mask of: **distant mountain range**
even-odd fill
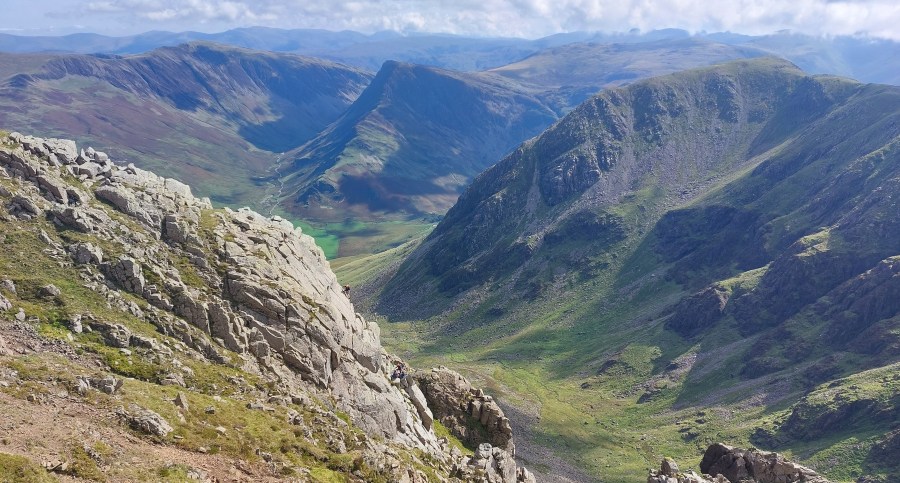
[[[684,452],[713,435],[769,448],[790,449],[842,482],[868,474],[895,474],[886,447],[896,448],[900,404],[888,375],[900,360],[900,217],[900,87],[860,83],[832,76],[809,76],[784,60],[762,57],[645,80],[598,94],[479,176],[432,233],[392,271],[385,272],[360,293],[376,293],[371,309],[396,321],[426,320],[411,329],[430,358],[469,361],[521,394],[535,396],[545,418],[550,406],[566,416],[542,423],[542,434],[580,434],[559,449],[586,465],[631,450],[599,451],[596,446],[612,438],[620,448],[641,448],[621,428],[600,423],[628,419],[638,429],[642,443]],[[708,425],[711,413],[728,416],[728,427]],[[850,444],[860,445],[852,457],[833,459]],[[584,430],[568,426],[572,421],[586,420]]]
[[[643,33],[635,32],[612,34],[588,32],[576,32],[554,35],[534,40],[514,38],[470,38],[451,35],[422,33],[404,35],[394,32],[384,32],[368,35],[350,31],[335,32],[311,29],[288,30],[259,27],[251,27],[210,34],[198,32],[149,32],[133,36],[113,37],[87,33],[55,37],[18,36],[0,33],[0,51],[24,53],[77,53],[134,54],[195,41],[208,41],[257,50],[292,53],[328,59],[373,71],[378,70],[385,61],[391,60],[465,71],[481,71],[510,64],[548,49],[571,44],[634,44],[664,41],[700,40],[746,48],[759,49],[790,60],[809,73],[822,73],[846,76],[865,82],[900,84],[900,75],[892,62],[900,55],[900,44],[894,41],[843,36],[823,38],[787,32],[758,36],[729,33],[690,34],[684,30],[666,29]]]
[[[65,135],[96,144],[101,138],[114,155],[191,183],[199,192],[222,204],[248,205],[317,223],[362,219],[429,220],[445,213],[472,178],[522,142],[539,133],[595,92],[649,77],[741,58],[781,54],[811,72],[828,72],[879,82],[900,82],[891,60],[900,52],[894,42],[849,38],[822,39],[788,34],[754,37],[729,34],[691,35],[679,30],[613,35],[570,33],[535,40],[466,38],[443,35],[411,35],[248,28],[215,34],[153,32],[120,39],[89,34],[56,38],[0,36],[0,50],[42,52],[0,55],[0,126],[47,136]],[[41,107],[40,113],[22,111],[25,100]]]
[[[616,45],[570,44],[530,56],[522,61],[482,73],[467,73],[387,61],[366,90],[341,118],[300,149],[284,156],[292,164],[278,169],[285,186],[282,206],[302,219],[339,221],[350,215],[363,219],[445,213],[473,178],[525,140],[535,136],[589,96],[605,88],[638,79],[732,59],[764,55],[759,51],[686,38],[675,43],[666,41]]]

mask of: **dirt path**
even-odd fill
[[[96,461],[109,482],[158,481],[160,468],[174,464],[194,469],[196,475],[213,482],[259,482],[280,481],[264,463],[252,465],[242,460],[184,450],[177,447],[157,444],[149,439],[139,437],[124,427],[115,414],[116,402],[103,402],[69,393],[65,385],[52,380],[29,382],[38,385],[37,390],[26,388],[15,372],[7,367],[10,360],[23,355],[55,353],[84,368],[84,373],[90,373],[90,366],[100,364],[93,358],[77,355],[69,345],[59,341],[40,337],[28,323],[0,321],[0,452],[23,456],[38,464],[51,461],[70,462],[73,450],[83,446],[94,447],[99,443],[110,450]],[[66,475],[57,475],[61,481],[86,481]]]
[[[260,202],[263,207],[267,207],[267,215],[272,216],[284,191],[285,185],[283,179],[282,181],[280,170],[283,157],[285,153],[279,153],[276,157],[272,165],[267,172],[267,176],[272,179],[271,183],[273,187],[277,186],[277,191],[273,194],[268,195]]]
[[[158,445],[133,435],[123,427],[109,409],[84,403],[68,395],[60,388],[58,393],[43,397],[41,401],[28,402],[0,392],[0,433],[5,435],[0,448],[0,452],[24,456],[39,464],[46,461],[70,461],[73,448],[86,445],[92,447],[100,442],[110,448],[110,454],[101,457],[100,466],[110,481],[138,481],[157,478],[159,470],[167,465],[176,464],[192,468],[212,481],[229,482],[281,481],[271,476],[265,467],[253,466],[241,461],[233,461],[220,456],[190,452],[170,446]],[[61,481],[84,481],[60,474]]]

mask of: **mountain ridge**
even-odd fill
[[[374,53],[386,41],[400,52],[399,58],[440,65],[456,56],[478,64],[481,54],[506,58],[494,71],[460,73],[419,68],[414,76],[395,74],[393,80],[401,89],[371,88],[372,106],[355,105],[370,115],[344,111],[373,79],[368,72],[318,61],[213,45],[207,40],[218,39],[256,47],[304,42],[281,38],[286,32],[249,29],[176,47],[121,58],[111,54],[50,59],[50,72],[39,73],[45,54],[27,58],[4,55],[8,104],[4,122],[22,130],[47,129],[40,134],[75,133],[92,142],[91,132],[106,132],[107,152],[120,148],[139,165],[179,177],[222,204],[247,205],[302,220],[319,236],[330,257],[382,251],[428,231],[476,174],[600,89],[699,64],[797,47],[807,65],[818,68],[841,56],[828,54],[831,43],[787,36],[770,37],[694,36],[675,30],[643,34],[601,35],[571,34],[530,41],[528,51],[517,54],[470,39],[426,36],[410,38],[387,35],[365,40]],[[355,46],[351,33],[300,32],[311,44],[341,47],[343,38]],[[24,99],[47,111],[38,127],[14,105]],[[175,152],[190,153],[185,163],[159,163]],[[435,90],[437,84],[462,96],[459,100],[443,98]],[[443,42],[462,42],[469,47],[449,48]],[[872,67],[879,56],[859,56]],[[67,69],[105,79],[65,74]],[[472,93],[470,87],[477,84],[482,93]],[[499,104],[500,113],[485,107]],[[853,63],[840,61],[842,71]],[[180,42],[194,37],[175,35]],[[308,141],[303,152],[294,149]],[[216,170],[223,161],[229,168]],[[526,56],[524,61],[505,63]]]
[[[284,177],[291,197],[295,198],[302,213],[304,205],[318,203],[329,209],[329,204],[368,205],[369,211],[392,210],[414,214],[441,213],[452,204],[465,182],[522,139],[536,134],[557,116],[553,111],[521,87],[497,77],[480,74],[468,74],[396,62],[387,62],[368,87],[342,117],[316,138],[288,156],[294,158]],[[405,180],[431,184],[408,193],[399,191]],[[341,187],[342,183],[353,184],[349,189]],[[450,145],[436,145],[442,140]]]
[[[478,177],[433,232],[404,259],[394,274],[380,274],[383,287],[364,287],[366,310],[400,323],[385,330],[394,337],[418,337],[415,360],[466,359],[472,371],[541,409],[540,434],[566,440],[553,447],[599,474],[625,475],[595,463],[602,456],[625,465],[634,452],[647,458],[696,451],[715,436],[769,449],[790,450],[826,476],[847,482],[869,474],[877,481],[890,481],[895,472],[882,456],[867,456],[891,444],[890,426],[896,418],[890,379],[880,376],[897,362],[896,309],[875,301],[893,299],[896,216],[890,215],[896,195],[899,90],[893,86],[866,84],[831,76],[809,76],[784,60],[761,58],[682,72],[602,92]],[[871,408],[854,420],[853,407]],[[826,431],[814,432],[822,421],[832,421]],[[846,453],[854,443],[862,446],[852,457]]]
[[[281,151],[301,144],[306,136],[311,137],[345,109],[369,81],[369,73],[323,61],[283,54],[264,53],[200,43],[128,57],[68,56],[39,57],[42,62],[29,73],[14,74],[5,80],[0,96],[6,107],[0,123],[22,129],[33,127],[46,134],[62,132],[90,140],[101,130],[107,144],[104,149],[118,156],[125,156],[195,185],[205,194],[214,195],[219,202],[259,201],[253,191],[253,178],[263,176],[275,157],[266,150]],[[161,158],[178,153],[184,163],[160,163]],[[37,113],[21,111],[25,102],[40,108]],[[230,169],[221,169],[224,162]]]
[[[898,84],[900,80],[895,72],[888,68],[899,47],[895,41],[855,36],[841,36],[825,38],[789,32],[753,36],[727,32],[696,34],[677,29],[665,29],[643,32],[600,33],[596,32],[571,32],[552,35],[538,39],[470,38],[444,34],[420,33],[405,35],[394,32],[384,32],[368,35],[350,31],[335,32],[320,30],[287,30],[257,27],[252,27],[211,34],[195,32],[152,32],[126,37],[107,37],[95,34],[77,34],[78,42],[72,42],[73,36],[55,37],[34,37],[0,34],[0,51],[76,50],[80,53],[108,53],[131,54],[193,41],[211,41],[253,49],[277,51],[316,56],[374,71],[389,59],[466,71],[485,70],[513,63],[546,49],[577,43],[617,43],[622,44],[663,41],[678,42],[693,38],[732,45],[739,48],[761,49],[775,55],[787,58],[809,72],[837,74],[857,78],[866,82]]]

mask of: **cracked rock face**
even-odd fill
[[[232,345],[242,345],[268,364],[280,363],[304,381],[328,390],[334,395],[341,410],[346,411],[364,430],[415,444],[433,445],[435,440],[418,416],[419,412],[399,390],[389,384],[377,326],[356,314],[349,300],[342,292],[321,251],[308,236],[303,235],[288,222],[279,218],[269,219],[247,209],[232,211],[225,209],[214,233],[218,258],[228,267],[222,274],[224,298],[229,303],[207,304],[205,308],[213,329]]]
[[[480,431],[472,431],[473,427],[480,426],[488,436],[489,443],[510,453],[515,456],[515,445],[513,441],[511,425],[500,407],[492,397],[475,388],[459,374],[444,367],[438,367],[423,375],[417,377],[434,416],[456,436],[462,440],[477,445]]]
[[[59,263],[75,265],[84,286],[103,295],[111,306],[146,322],[211,364],[240,364],[243,370],[264,376],[274,394],[267,403],[282,404],[285,400],[306,406],[313,397],[329,410],[316,413],[329,424],[348,425],[336,413],[341,411],[372,438],[363,457],[371,467],[397,469],[397,481],[430,481],[422,471],[401,468],[399,456],[377,438],[424,451],[441,473],[465,481],[500,482],[534,482],[534,476],[515,463],[510,425],[496,402],[455,373],[442,368],[417,382],[410,376],[400,385],[390,384],[391,358],[381,346],[378,326],[357,314],[314,240],[280,217],[265,217],[247,208],[214,210],[209,200],[195,198],[187,186],[132,166],[119,166],[106,155],[91,149],[76,151],[74,143],[62,140],[44,140],[14,133],[0,142],[0,177],[13,179],[12,190],[0,184],[0,197],[9,216],[24,220],[44,218],[62,230],[72,230],[92,240],[58,240],[43,231],[38,238]],[[74,333],[92,332],[125,355],[138,348],[173,362],[174,371],[160,376],[158,384],[185,388],[191,370],[173,358],[173,350],[126,327],[86,313],[71,315],[66,324]],[[476,441],[479,432],[459,433],[474,447],[483,442],[476,456],[466,457],[434,434],[433,423],[437,418],[458,430],[474,423],[486,429],[490,441]],[[117,412],[124,422],[134,429],[163,439],[173,428],[158,413],[132,405]],[[114,395],[122,388],[122,379],[79,377],[77,391],[97,390]],[[344,441],[337,439],[326,443],[339,454],[347,451]],[[49,298],[60,296],[58,287],[43,287]],[[2,280],[0,288],[15,294],[13,282]],[[0,308],[11,308],[10,302],[0,294]],[[183,396],[177,406],[186,412],[187,402]],[[294,424],[303,425],[303,418],[293,415]],[[0,355],[8,350],[0,338]],[[250,409],[272,410],[261,404]],[[18,320],[27,318],[19,309]]]
[[[280,217],[266,217],[245,208],[238,210],[213,210],[209,200],[194,197],[187,185],[129,165],[119,166],[105,154],[89,148],[79,151],[71,141],[39,138],[12,133],[0,150],[1,173],[24,182],[28,192],[6,194],[9,214],[26,220],[44,216],[61,227],[96,236],[124,248],[123,253],[109,253],[92,243],[78,242],[58,249],[97,281],[92,284],[124,309],[154,324],[160,332],[178,338],[213,362],[226,363],[223,348],[233,351],[279,382],[284,390],[317,394],[348,415],[364,431],[439,455],[442,450],[431,428],[431,414],[418,388],[405,390],[391,385],[377,326],[356,313],[313,239]],[[100,333],[107,344],[123,349],[140,344],[125,327],[87,319],[83,324]],[[118,290],[134,295],[148,304],[139,306],[116,295]],[[184,385],[176,373],[164,383]]]

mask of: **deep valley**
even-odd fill
[[[126,37],[0,37],[0,246],[0,398],[0,481],[130,481],[621,482],[886,483],[900,480],[900,91],[895,41],[782,33],[756,36],[667,30],[610,34],[574,32],[535,40],[248,28],[214,34],[154,32]]]

